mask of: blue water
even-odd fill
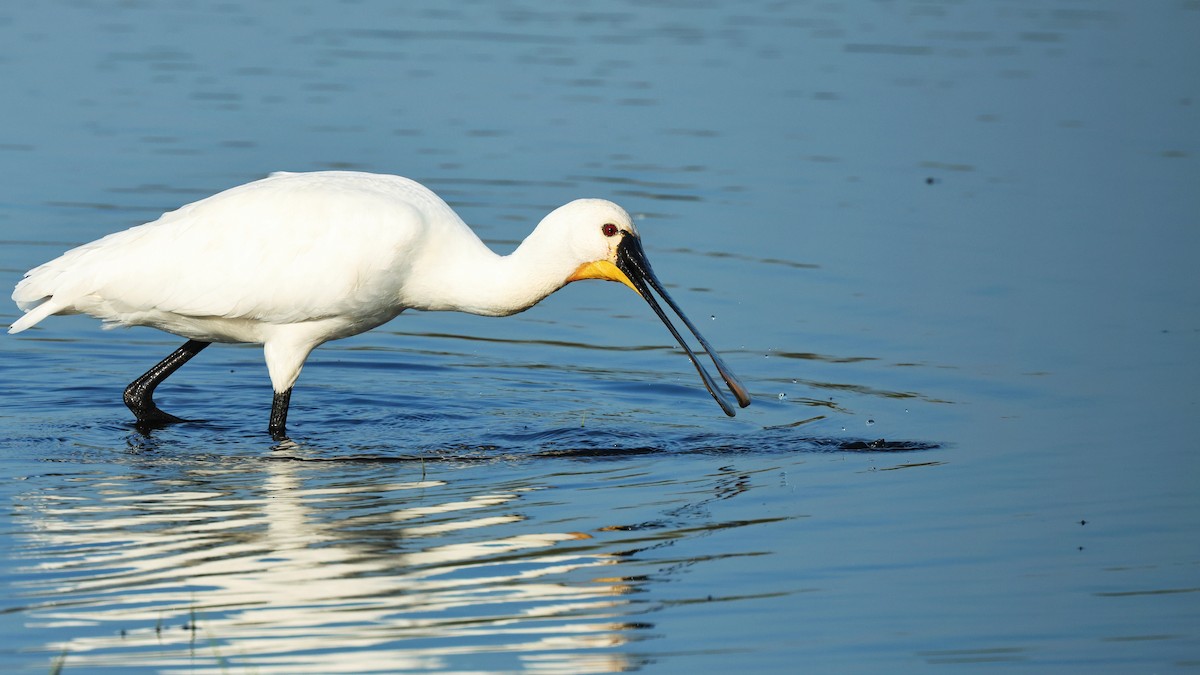
[[[259,347],[219,345],[205,351],[158,390],[163,409],[202,421],[142,435],[119,399],[123,386],[183,341],[148,329],[104,331],[89,317],[54,317],[0,346],[0,670],[7,672],[731,672],[1186,672],[1200,668],[1200,461],[1193,432],[1200,377],[1200,191],[1200,13],[1193,3],[665,3],[459,6],[368,1],[349,3],[31,3],[0,6],[0,171],[0,277],[14,285],[24,271],[70,248],[272,171],[344,168],[410,175],[444,196],[495,250],[509,252],[547,211],[581,195],[615,199],[634,214],[657,273],[754,395],[754,405],[726,419],[648,307],[619,284],[577,283],[514,318],[409,312],[378,330],[317,349],[292,397],[288,442],[265,434],[271,394]],[[0,303],[0,324],[19,311]]]

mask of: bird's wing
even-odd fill
[[[245,319],[271,323],[287,323],[345,315],[394,300],[396,285],[403,282],[406,258],[437,228],[467,229],[443,201],[415,182],[393,177],[342,172],[276,176],[228,190],[164,215],[157,221],[108,236],[75,249],[29,273],[13,297],[31,307],[45,298],[115,323],[142,323],[136,319],[148,313],[171,313],[191,317]]]

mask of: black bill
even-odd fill
[[[657,292],[682,321],[696,338],[712,360],[716,368],[741,407],[747,407],[751,401],[747,390],[733,374],[710,345],[667,293],[652,271],[638,237],[626,234],[618,245],[616,265],[629,279],[674,336],[694,365],[708,390],[727,415],[734,416],[736,411],[706,370],[650,292],[650,288]]]

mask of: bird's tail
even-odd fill
[[[19,333],[36,324],[48,316],[58,313],[65,308],[65,304],[54,300],[53,298],[48,298],[43,302],[30,310],[11,324],[7,332],[11,334]]]
[[[12,323],[8,330],[10,334],[19,333],[31,327],[47,317],[67,309],[70,303],[57,298],[53,287],[58,275],[49,263],[29,271],[13,291],[12,299],[25,314]]]

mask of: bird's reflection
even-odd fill
[[[239,462],[194,466],[180,473],[79,476],[77,492],[44,491],[27,494],[17,510],[27,532],[26,554],[41,560],[23,589],[29,618],[42,626],[80,626],[69,640],[39,647],[68,655],[68,667],[138,665],[164,670],[225,669],[232,663],[263,673],[396,671],[439,668],[471,651],[509,654],[524,668],[550,672],[610,672],[632,668],[631,657],[613,649],[637,637],[629,585],[617,576],[588,570],[614,564],[614,555],[596,551],[588,534],[534,527],[520,511],[530,486],[475,491],[439,480],[383,481],[350,474],[333,479],[303,462]]]

